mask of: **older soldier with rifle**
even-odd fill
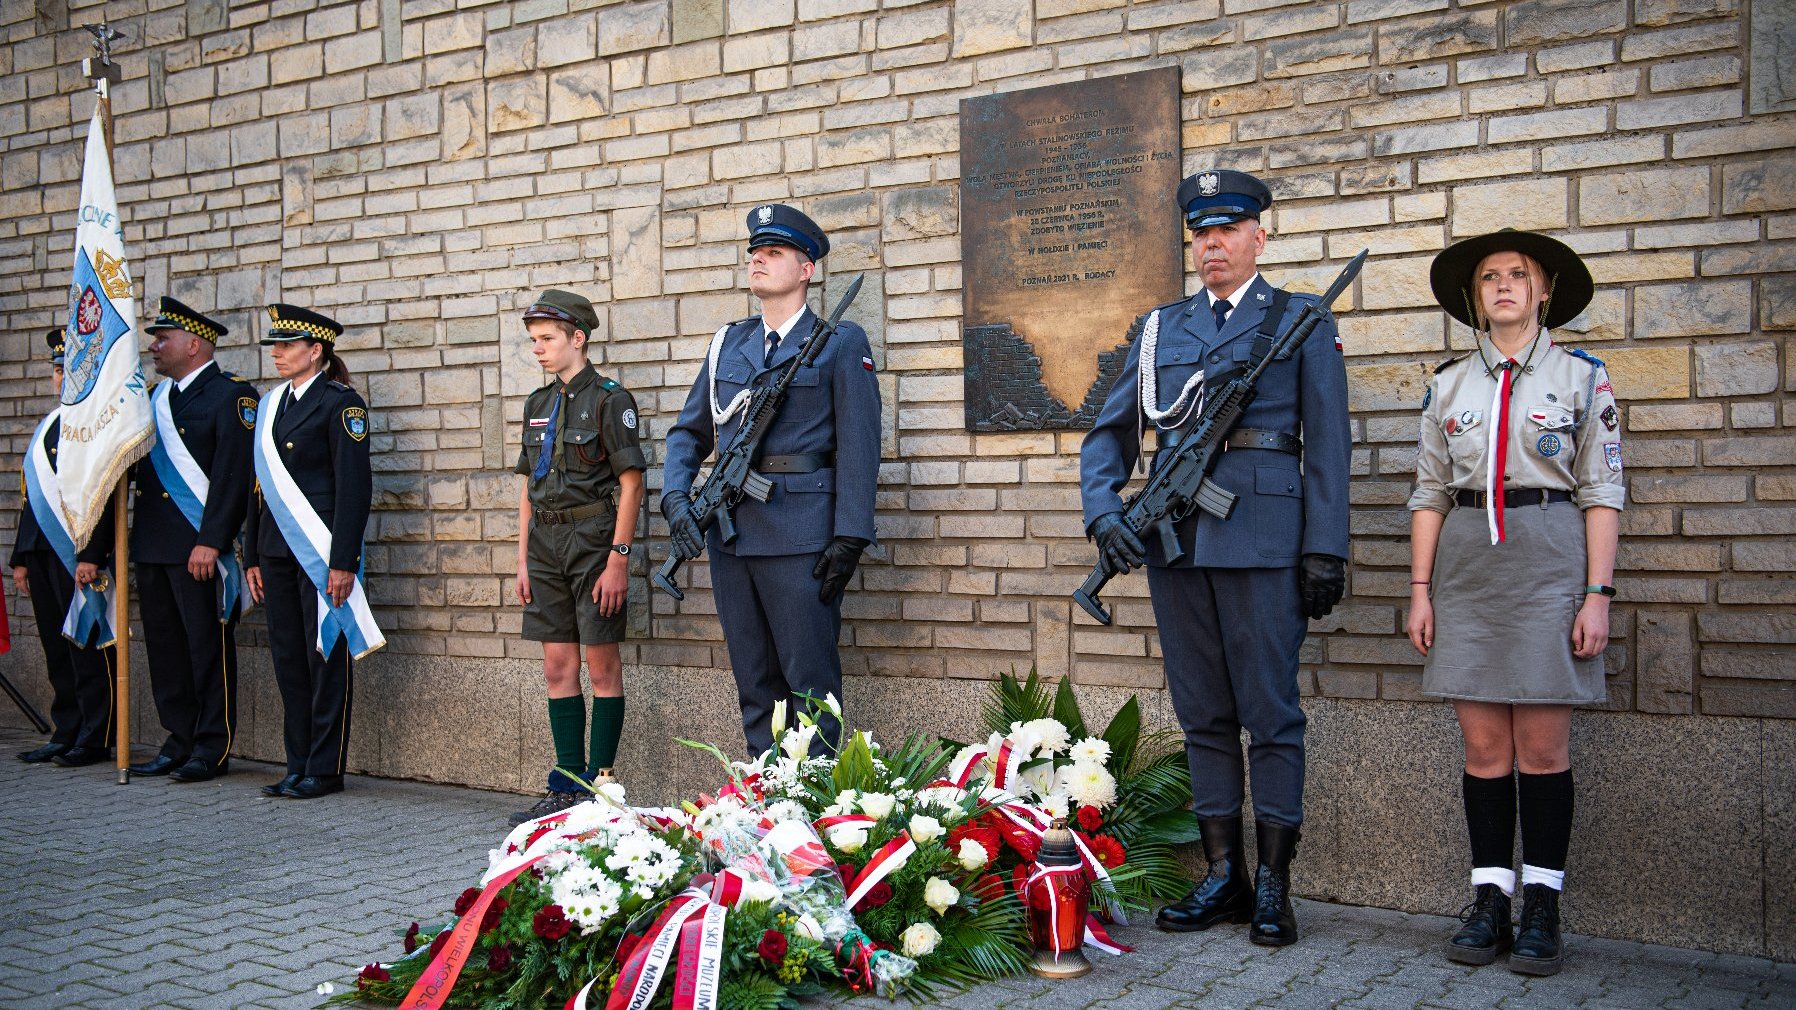
[[[838,320],[854,289],[826,322],[806,305],[806,291],[829,247],[827,235],[806,216],[792,207],[769,203],[748,212],[749,289],[761,302],[762,315],[728,323],[717,331],[684,408],[667,436],[662,512],[670,524],[673,551],[654,579],[658,587],[680,597],[671,579],[680,564],[709,550],[712,586],[737,686],[745,736],[752,754],[771,747],[771,718],[775,703],[841,694],[841,667],[837,650],[842,596],[864,550],[874,539],[874,495],[880,452],[880,400],[870,345],[860,326]],[[841,729],[832,713],[819,713],[820,742],[836,743]],[[694,492],[696,472],[715,447],[718,458],[709,478]]]
[[[1096,619],[1109,623],[1094,594],[1109,578],[1145,564],[1172,701],[1184,732],[1196,814],[1210,871],[1186,898],[1160,910],[1161,929],[1195,932],[1224,921],[1251,922],[1251,941],[1272,947],[1294,943],[1298,934],[1289,894],[1289,873],[1302,821],[1305,723],[1296,676],[1307,621],[1328,615],[1344,592],[1350,447],[1345,371],[1335,327],[1325,307],[1352,278],[1364,256],[1355,260],[1323,301],[1273,288],[1256,270],[1267,236],[1258,219],[1273,200],[1265,184],[1245,173],[1217,169],[1186,178],[1177,191],[1203,291],[1144,315],[1122,372],[1081,450],[1082,502],[1088,530],[1101,551],[1097,569],[1075,597]],[[1259,868],[1255,880],[1248,877],[1243,844],[1242,729],[1249,737]],[[1158,448],[1147,487],[1126,505],[1120,493],[1141,456],[1144,431],[1153,428]]]

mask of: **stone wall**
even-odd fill
[[[529,789],[544,745],[539,686],[512,597],[518,428],[524,394],[541,382],[516,314],[542,286],[575,287],[600,304],[602,367],[637,392],[655,458],[715,327],[752,311],[743,287],[743,214],[769,199],[797,203],[833,233],[825,295],[867,270],[854,313],[873,339],[885,401],[880,540],[846,602],[843,654],[867,722],[885,729],[918,722],[916,704],[962,726],[996,671],[1034,667],[1097,691],[1140,691],[1165,715],[1158,647],[1141,577],[1115,582],[1116,627],[1100,629],[1067,601],[1094,556],[1080,533],[1076,433],[968,434],[963,420],[956,145],[961,98],[1161,66],[1182,68],[1185,169],[1216,165],[1259,172],[1278,194],[1264,266],[1273,281],[1315,291],[1362,245],[1374,255],[1340,310],[1356,435],[1351,596],[1306,642],[1302,680],[1320,740],[1443,725],[1445,707],[1420,702],[1418,660],[1400,633],[1407,590],[1406,511],[1420,396],[1430,367],[1469,342],[1431,303],[1425,267],[1448,241],[1503,226],[1549,230],[1586,254],[1600,293],[1564,336],[1608,361],[1624,408],[1631,500],[1623,521],[1606,712],[1580,724],[1587,796],[1611,789],[1618,831],[1658,833],[1711,823],[1714,797],[1757,814],[1752,831],[1720,841],[1747,876],[1709,895],[1714,910],[1756,908],[1737,936],[1657,923],[1631,887],[1650,877],[1707,881],[1690,845],[1594,862],[1585,929],[1796,956],[1787,784],[1796,774],[1796,580],[1796,359],[1796,117],[1790,0],[1531,0],[1527,2],[1194,0],[663,0],[128,2],[58,6],[4,0],[0,24],[0,426],[10,473],[48,399],[37,334],[62,318],[83,136],[93,104],[78,67],[90,44],[77,26],[104,13],[122,28],[115,154],[130,254],[147,307],[167,292],[228,322],[226,367],[266,380],[261,304],[277,299],[313,306],[350,324],[340,346],[372,404],[378,495],[367,557],[370,588],[391,648],[358,669],[358,769]],[[632,739],[731,727],[725,656],[702,563],[685,604],[648,596],[642,560],[632,586]],[[1365,801],[1368,786],[1427,794],[1426,837],[1456,853],[1449,733],[1424,748],[1441,766],[1423,789],[1400,740],[1332,749],[1361,773],[1315,777],[1311,834],[1400,844],[1417,810]],[[1345,858],[1308,868],[1310,893],[1447,911],[1460,890],[1452,857],[1371,878]],[[246,678],[244,754],[278,754],[276,702],[264,675]],[[1715,762],[1714,794],[1654,792],[1671,759]],[[704,776],[651,743],[633,759],[642,778],[669,789]],[[20,647],[0,664],[41,696],[35,651],[11,596]],[[682,704],[650,703],[646,685],[682,692]],[[137,739],[156,737],[140,697]],[[15,515],[7,476],[0,540]],[[1684,819],[1655,823],[1650,798]]]

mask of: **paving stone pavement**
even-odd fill
[[[485,867],[487,850],[503,836],[503,818],[523,797],[454,787],[354,777],[343,795],[307,802],[263,798],[256,790],[279,777],[275,766],[235,761],[232,774],[212,783],[182,785],[152,778],[117,787],[111,766],[81,769],[23,765],[9,756],[40,741],[15,729],[0,730],[0,876],[10,891],[0,909],[0,1010],[297,1010],[317,1006],[320,982],[348,985],[361,963],[391,956],[410,921],[438,919]],[[1178,936],[1139,926],[1118,929],[1117,938],[1140,949],[1124,957],[1097,956],[1097,970],[1083,979],[1053,983],[1030,977],[989,984],[941,1001],[955,1010],[1207,1010],[1242,1008],[1581,1008],[1585,1010],[1796,1008],[1796,964],[1573,936],[1567,968],[1553,979],[1525,979],[1497,965],[1474,969],[1447,963],[1437,951],[1452,919],[1303,901],[1298,909],[1305,939],[1283,951],[1253,947],[1238,927]]]

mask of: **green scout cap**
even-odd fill
[[[523,318],[527,321],[534,319],[552,319],[567,323],[586,333],[590,339],[599,324],[596,311],[588,299],[573,292],[557,289],[546,289],[524,313]]]

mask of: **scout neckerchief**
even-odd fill
[[[33,434],[24,473],[27,501],[41,532],[59,561],[73,580],[77,565],[77,550],[63,518],[60,483],[45,447],[45,437],[51,425],[59,421],[62,409],[58,407],[40,422]],[[94,644],[100,646],[113,645],[115,638],[110,622],[115,591],[102,572],[101,589],[77,584],[62,625],[62,634],[80,647],[88,647],[90,634],[97,628],[100,636]]]
[[[169,399],[178,382],[169,380],[159,384],[151,393],[151,405],[158,436],[150,452],[150,459],[157,477],[188,523],[199,532],[209,492],[210,480],[190,452],[173,420]],[[242,571],[233,542],[220,552],[218,560],[219,621],[227,621],[232,618],[240,601],[248,603],[241,595]]]
[[[1505,540],[1505,485],[1508,439],[1507,434],[1509,410],[1515,371],[1533,372],[1531,362],[1543,338],[1552,343],[1543,327],[1531,342],[1527,357],[1519,364],[1513,357],[1495,365],[1484,359],[1482,343],[1478,348],[1481,362],[1485,363],[1488,375],[1500,370],[1502,374],[1494,391],[1490,415],[1497,423],[1488,427],[1486,461],[1486,502],[1487,522],[1493,546]]]
[[[256,422],[255,465],[263,496],[289,549],[318,592],[316,647],[322,656],[328,657],[340,638],[347,638],[350,656],[358,660],[387,644],[370,611],[360,569],[356,574],[351,591],[343,606],[333,607],[327,594],[332,533],[313,508],[281,460],[274,440],[275,405],[282,402],[292,384],[288,382],[278,385],[261,399]]]

